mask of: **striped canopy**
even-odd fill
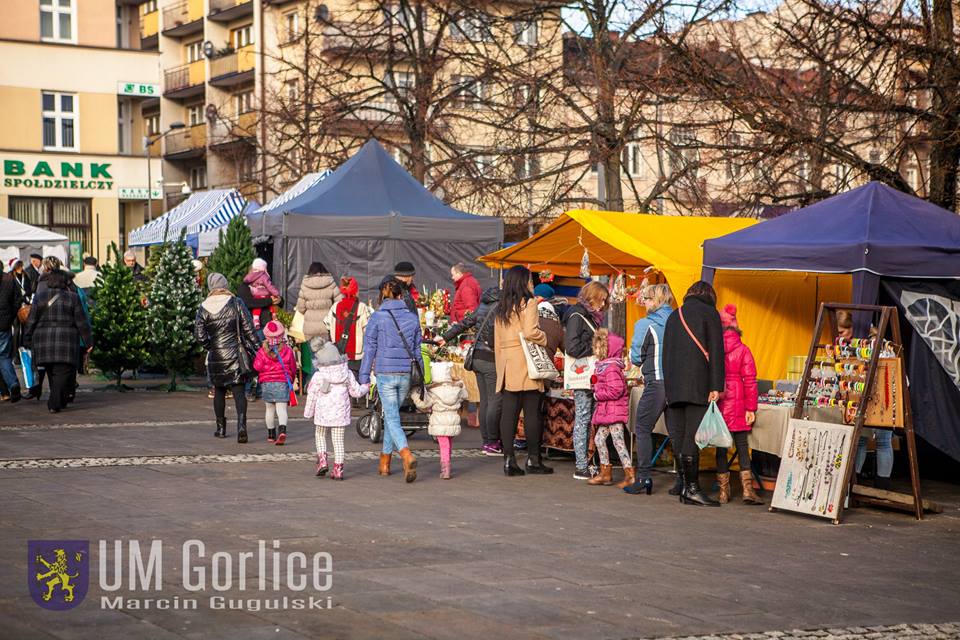
[[[328,169],[321,172],[308,173],[289,189],[281,194],[276,198],[251,213],[264,213],[275,210],[305,192],[318,183],[330,175],[332,171]]]
[[[165,231],[168,240],[177,238],[184,228],[188,236],[220,227],[227,224],[231,219],[241,214],[247,203],[243,196],[235,189],[219,189],[195,193],[182,203],[158,218],[130,232],[129,237],[129,246],[145,246],[163,244]]]

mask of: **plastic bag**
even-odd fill
[[[19,347],[19,351],[25,386],[28,389],[35,385],[33,364],[32,351],[23,347]]]
[[[695,440],[697,446],[701,449],[711,446],[725,448],[733,447],[733,439],[729,431],[716,402],[711,402],[704,417],[701,422],[696,433]]]

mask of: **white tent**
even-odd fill
[[[27,262],[30,254],[35,253],[45,256],[54,255],[60,258],[64,264],[68,264],[68,245],[69,241],[66,236],[7,218],[0,218],[0,258],[5,271],[10,260],[16,258]]]

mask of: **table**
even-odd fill
[[[452,369],[452,375],[455,380],[458,379],[463,381],[468,394],[467,402],[478,403],[480,400],[479,388],[475,373],[464,369],[462,363],[454,363]]]

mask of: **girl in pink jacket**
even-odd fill
[[[607,448],[607,438],[611,436],[623,466],[625,479],[616,486],[621,489],[633,483],[635,478],[631,454],[625,443],[624,434],[625,425],[629,418],[629,392],[624,373],[624,339],[619,336],[604,329],[597,329],[593,341],[593,353],[598,359],[595,368],[595,372],[591,379],[595,406],[592,421],[596,429],[595,443],[601,463],[599,474],[588,481],[590,485],[613,485],[612,469]]]
[[[751,351],[741,340],[742,332],[738,326],[736,305],[728,304],[720,312],[725,348],[725,388],[719,403],[719,407],[737,448],[744,504],[764,504],[753,487],[748,444],[748,435],[755,420],[758,401],[757,376],[755,361]],[[730,479],[727,448],[716,448],[718,482],[720,487],[718,499],[720,503],[728,503],[730,496]]]
[[[317,455],[315,474],[319,478],[328,472],[326,448],[326,430],[330,428],[334,450],[334,465],[330,477],[336,480],[343,480],[344,447],[344,430],[351,422],[351,397],[358,398],[363,396],[369,391],[369,384],[360,385],[348,367],[346,357],[340,354],[336,346],[321,335],[310,340],[315,371],[308,386],[308,395],[304,411],[304,418],[314,418]]]
[[[267,441],[279,446],[285,443],[288,418],[287,408],[290,400],[290,394],[297,370],[295,354],[286,341],[286,334],[283,325],[276,321],[269,321],[264,328],[265,342],[256,355],[252,366],[258,373],[258,378],[266,411]]]

